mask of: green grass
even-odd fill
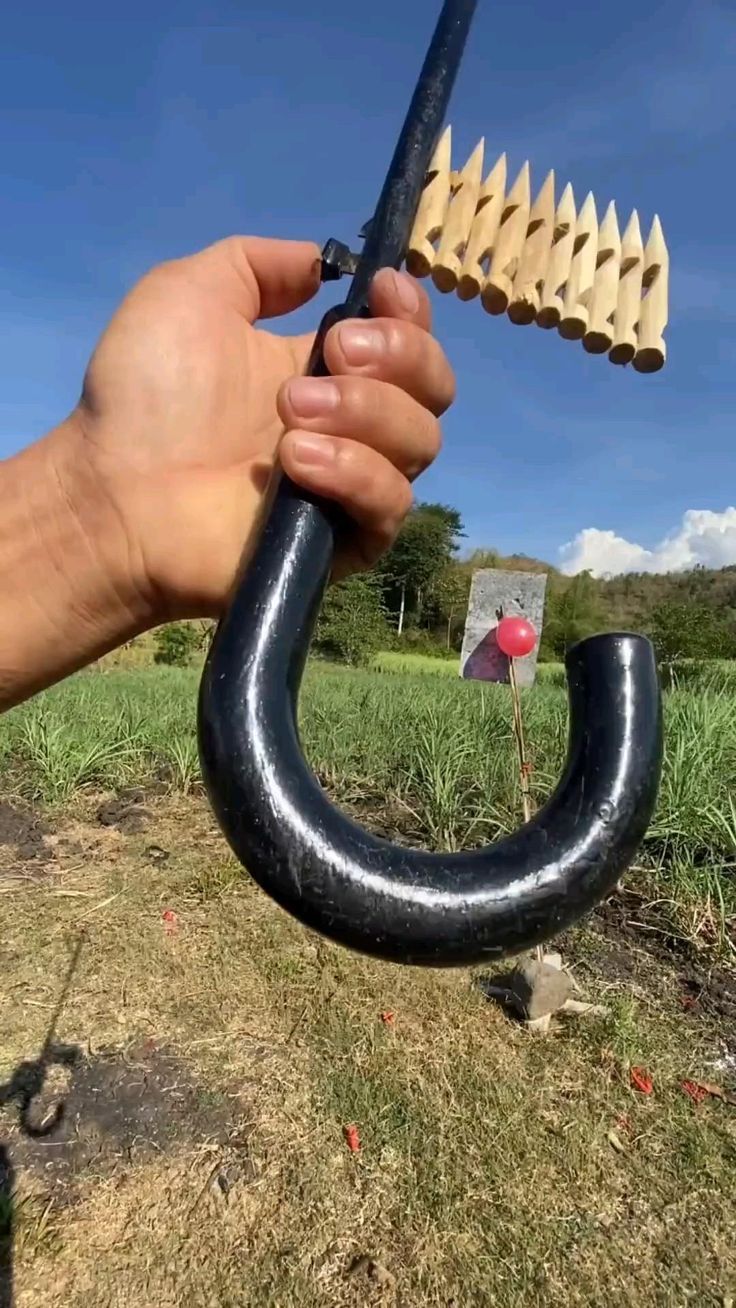
[[[230,856],[200,795],[184,796],[196,783],[196,670],[149,668],[84,673],[1,719],[0,752],[4,798],[19,794],[71,812],[76,849],[59,848],[53,875],[14,881],[3,902],[2,955],[9,984],[0,1004],[2,1078],[41,1047],[69,962],[69,942],[83,929],[85,950],[58,1024],[58,1037],[85,1050],[133,1049],[143,1036],[177,1053],[191,1070],[203,1109],[232,1105],[234,1137],[184,1136],[174,1150],[126,1159],[113,1139],[100,1147],[115,1162],[113,1179],[94,1167],[75,1179],[74,1203],[49,1208],[43,1171],[27,1176],[15,1202],[15,1266],[24,1301],[38,1308],[106,1308],[124,1294],[141,1305],[216,1304],[226,1308],[362,1308],[371,1303],[437,1308],[629,1305],[723,1304],[734,1291],[736,1232],[732,1200],[736,1121],[731,1107],[715,1100],[694,1106],[681,1089],[682,1078],[713,1079],[721,1029],[680,1009],[678,974],[635,946],[578,928],[566,941],[566,956],[589,998],[606,1004],[608,1015],[566,1023],[549,1039],[529,1035],[485,998],[480,973],[402,968],[363,958],[315,938],[260,892]],[[521,820],[508,690],[417,670],[385,673],[312,664],[305,680],[300,722],[307,755],[338,801],[429,846],[462,846],[495,838]],[[736,910],[732,867],[736,842],[734,697],[725,688],[666,695],[667,757],[660,807],[633,879],[654,900],[664,925],[726,952],[728,919]],[[560,773],[567,733],[567,708],[556,670],[523,695],[536,801],[543,801]],[[163,776],[174,794],[150,799],[150,827],[125,838],[96,824],[97,791]],[[226,1203],[209,1192],[212,1169],[249,1162]],[[385,1291],[351,1266],[363,1256],[379,1260],[397,1282]],[[630,1065],[644,1066],[655,1082],[652,1096],[638,1095],[629,1082]],[[349,1154],[343,1132],[349,1123],[360,1131],[361,1152]],[[178,933],[162,931],[162,909],[178,913]],[[168,851],[166,861],[150,863],[151,842]]]
[[[414,842],[451,850],[486,843],[514,829],[521,821],[509,689],[460,680],[453,664],[412,655],[412,671],[351,670],[317,662],[308,668],[301,705],[301,727],[305,750],[320,779],[339,802],[401,830]],[[110,788],[163,776],[174,789],[187,792],[198,778],[195,726],[198,673],[195,669],[147,668],[84,673],[5,716],[0,723],[0,761],[5,789],[57,805],[84,787]],[[735,697],[728,688],[715,689],[678,689],[666,695],[666,758],[660,802],[642,854],[647,886],[660,901],[661,911],[681,932],[709,937],[725,947],[728,920],[736,910],[736,762]],[[562,769],[567,737],[567,705],[557,665],[546,665],[534,689],[522,693],[535,803],[541,804],[551,792]],[[438,675],[426,673],[436,663]]]
[[[371,665],[373,670],[386,673],[412,673],[453,677],[459,677],[460,661],[459,656],[433,657],[419,653],[392,651],[381,652],[374,656]]]
[[[413,652],[390,651],[377,653],[370,662],[372,670],[385,673],[401,673],[422,674],[458,678],[460,673],[460,658],[457,654],[435,657]],[[565,686],[564,668],[561,663],[544,663],[538,665],[537,674],[540,684]]]

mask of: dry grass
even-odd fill
[[[96,826],[80,806],[49,868],[2,896],[5,919],[1,956],[6,984],[0,1011],[1,1075],[39,1051],[63,981],[71,944],[83,929],[85,947],[56,1036],[94,1054],[107,1045],[124,1051],[145,1039],[182,1056],[217,1120],[226,1112],[234,1133],[229,1141],[201,1129],[160,1152],[86,1171],[73,1186],[74,1204],[48,1206],[44,1177],[37,1169],[20,1177],[16,1203],[16,1303],[21,1308],[204,1305],[281,1308],[381,1304],[442,1308],[499,1305],[719,1304],[736,1291],[736,1223],[732,1202],[736,1157],[736,1110],[714,1100],[695,1108],[678,1087],[682,1077],[703,1076],[719,1048],[715,1030],[682,1015],[674,1000],[674,975],[654,992],[600,979],[587,988],[611,1006],[611,1018],[567,1026],[546,1041],[530,1037],[487,1002],[472,973],[420,973],[349,955],[307,934],[237,873],[201,801],[148,801],[154,819],[148,831],[130,838]],[[651,1098],[629,1088],[628,1064],[645,1064],[656,1082]],[[233,1164],[236,1178],[226,1199],[209,1182]],[[382,1285],[358,1262],[365,1254],[391,1274]],[[361,1153],[348,1151],[342,1129],[353,1123],[361,1133]],[[161,916],[168,907],[178,915],[178,931],[167,936]]]

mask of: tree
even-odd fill
[[[462,520],[457,510],[445,505],[428,503],[418,505],[408,516],[392,548],[378,565],[377,574],[381,579],[387,608],[394,617],[400,635],[405,627],[407,607],[417,621],[421,616],[423,599],[434,581],[453,558],[458,548],[457,540],[463,533]]]
[[[452,648],[453,625],[463,617],[467,610],[472,574],[453,561],[444,568],[432,581],[430,589],[430,596],[435,606],[435,618],[443,623],[445,630],[445,643],[448,650]]]
[[[353,665],[367,662],[374,653],[389,643],[390,633],[386,619],[379,579],[372,573],[353,575],[345,581],[330,588],[326,593],[319,616],[315,636],[315,647],[328,656]]]
[[[714,659],[733,656],[735,649],[734,635],[727,618],[703,604],[669,602],[657,606],[653,613],[650,628],[650,635],[660,661],[670,667],[684,659]]]
[[[606,627],[599,587],[588,570],[575,575],[563,588],[556,581],[550,585],[547,597],[545,630],[543,636],[543,648],[559,658],[563,658],[570,645]]]
[[[183,622],[175,622],[160,628],[155,634],[155,646],[154,661],[158,664],[174,666],[187,666],[198,644],[198,638],[197,633],[191,624]]]

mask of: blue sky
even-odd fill
[[[463,512],[470,544],[531,553],[573,568],[617,569],[736,561],[735,489],[736,285],[733,214],[736,203],[736,8],[707,0],[672,0],[645,8],[633,0],[606,8],[577,0],[558,6],[546,0],[482,0],[450,113],[458,164],[485,134],[488,160],[506,149],[512,174],[529,157],[535,184],[554,166],[560,184],[571,180],[579,200],[592,188],[601,208],[614,197],[622,220],[637,206],[644,230],[659,211],[672,259],[669,365],[658,376],[638,376],[533,327],[522,329],[432,291],[437,330],[457,370],[459,399],[445,421],[445,449],[416,492],[454,504]],[[98,4],[30,0],[5,18],[0,73],[4,173],[0,229],[0,454],[10,454],[64,416],[76,400],[86,358],[115,305],[136,278],[156,261],[191,251],[230,232],[352,240],[374,204],[439,4],[428,0],[304,3],[299,0],[160,0],[154,4],[130,0],[119,19],[100,18]],[[298,314],[299,331],[317,319],[319,308]],[[336,295],[334,289],[321,293],[320,310]]]

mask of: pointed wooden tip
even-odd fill
[[[447,125],[436,146],[430,165],[430,171],[449,171],[451,165],[452,131],[451,125]]]
[[[481,138],[469,156],[464,166],[461,171],[461,175],[465,178],[477,175],[479,180],[482,172],[484,154],[485,142],[484,138]]]
[[[555,178],[554,171],[550,170],[535,200],[532,210],[532,219],[537,218],[551,219],[554,214],[554,196]]]
[[[492,193],[506,186],[505,185],[507,174],[507,157],[505,151],[499,157],[491,169],[483,185],[483,189],[484,193],[490,192]]]
[[[621,241],[616,210],[613,200],[609,205],[599,229],[598,244],[598,267],[602,262],[615,255],[620,255]]]
[[[618,220],[615,202],[611,201],[606,211],[600,227],[601,235],[602,240],[610,234],[612,237],[614,233],[618,238],[619,230]]]
[[[529,204],[531,195],[530,182],[530,166],[527,160],[523,165],[518,174],[509,193],[507,200],[507,206]]]
[[[554,239],[556,243],[569,233],[574,230],[576,221],[575,199],[572,186],[569,182],[565,187],[559,201],[554,217]]]
[[[645,253],[647,263],[653,262],[662,263],[668,258],[668,252],[663,233],[659,217],[655,214],[646,244]]]
[[[643,243],[642,239],[639,219],[637,211],[633,210],[622,238],[622,247],[629,253],[643,255]]]
[[[597,223],[597,210],[594,196],[592,192],[588,192],[580,212],[578,219],[579,226],[581,230],[585,230],[591,227]]]

